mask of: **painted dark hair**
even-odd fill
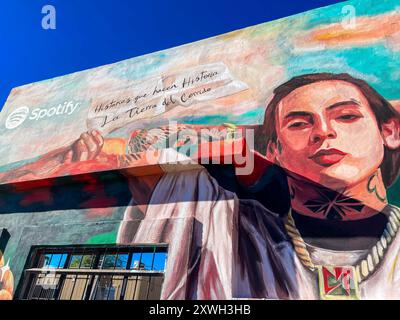
[[[266,153],[266,149],[270,142],[277,143],[276,122],[276,112],[279,102],[285,97],[297,88],[317,82],[323,81],[336,80],[344,81],[355,85],[363,94],[367,100],[375,116],[380,130],[382,130],[382,124],[394,118],[400,120],[400,113],[384,98],[364,80],[355,78],[346,73],[337,74],[329,73],[317,73],[313,74],[307,74],[295,77],[277,87],[274,91],[274,95],[272,99],[267,105],[264,119],[264,123],[260,130],[262,131],[258,136],[259,141],[255,141],[261,153]],[[383,182],[387,188],[394,183],[399,173],[400,161],[400,149],[390,150],[385,146],[384,158],[380,167],[382,172]]]

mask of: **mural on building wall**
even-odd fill
[[[128,203],[122,210],[111,241],[123,244],[144,243],[169,243],[168,258],[161,298],[166,299],[211,299],[250,298],[289,299],[400,299],[399,235],[400,217],[397,179],[400,160],[400,123],[399,106],[400,92],[395,84],[399,77],[400,14],[396,1],[388,0],[377,4],[370,1],[350,1],[234,32],[195,43],[14,89],[6,103],[0,122],[1,143],[0,183],[14,190],[24,189],[25,195],[17,201],[20,207],[38,204],[49,211],[57,196],[51,186],[65,177],[84,177],[88,193],[95,189],[94,174],[103,171],[118,170],[126,183]],[[99,186],[97,194],[77,209],[87,213],[81,224],[92,215],[103,218],[115,214],[118,195],[109,193]],[[343,23],[343,6],[351,6],[357,14],[351,24]]]

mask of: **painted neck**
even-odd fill
[[[294,210],[302,215],[309,216],[314,218],[340,221],[364,219],[372,216],[381,211],[387,204],[386,191],[379,168],[378,171],[357,185],[339,190],[333,190],[299,178],[294,176],[288,176],[288,183],[291,196],[291,205]]]

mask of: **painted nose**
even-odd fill
[[[312,133],[310,139],[312,143],[317,143],[326,139],[331,139],[336,138],[337,135],[335,131],[330,125],[326,123],[322,123],[315,128]]]

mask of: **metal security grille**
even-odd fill
[[[149,245],[101,247],[96,246],[52,247],[37,247],[32,250],[29,266],[25,272],[21,298],[31,300],[145,300],[150,299],[155,300],[159,299],[163,282],[167,256],[167,245]]]

